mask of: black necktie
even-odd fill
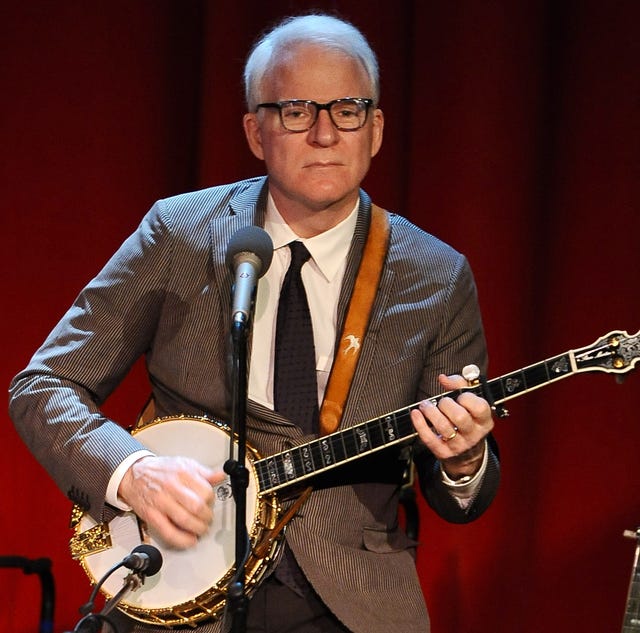
[[[274,409],[296,423],[306,434],[317,433],[318,425],[318,405],[315,354],[312,325],[306,294],[301,276],[301,268],[310,257],[310,253],[300,241],[289,243],[291,254],[291,263],[283,281],[278,308],[276,328],[274,371]],[[304,596],[311,588],[287,544],[284,549],[283,558],[276,569],[275,576],[283,583],[298,594]]]
[[[291,263],[284,279],[279,301],[276,329],[274,373],[274,409],[302,428],[305,433],[317,433],[318,426],[318,402],[315,351],[311,318],[306,294],[300,273],[302,266],[310,258],[310,254],[302,242],[296,241],[289,244],[291,252]]]

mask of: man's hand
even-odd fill
[[[456,400],[446,397],[441,399],[436,407],[429,399],[421,402],[418,408],[411,411],[412,421],[420,439],[441,462],[447,474],[453,479],[475,474],[480,467],[484,454],[484,439],[495,426],[490,407],[486,400],[470,392],[464,392]],[[469,385],[462,376],[451,376],[439,375],[439,382],[446,391],[463,388]]]
[[[174,457],[145,456],[133,464],[122,479],[118,491],[119,498],[129,505],[138,517],[154,529],[166,544],[177,549],[185,549],[194,545],[207,530],[213,518],[211,507],[213,500],[213,486],[223,481],[226,476],[222,471],[214,471],[189,458]]]

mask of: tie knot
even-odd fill
[[[295,270],[300,270],[303,265],[310,259],[311,255],[302,242],[298,241],[295,241],[288,244],[291,252],[291,260],[290,269]]]

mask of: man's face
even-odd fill
[[[340,131],[333,124],[326,110],[320,111],[315,125],[306,132],[289,132],[282,126],[277,108],[261,108],[258,113],[247,113],[244,122],[246,135],[252,152],[266,163],[270,189],[277,207],[286,218],[292,213],[298,218],[312,212],[327,210],[334,212],[337,219],[345,218],[356,203],[359,187],[369,168],[371,158],[378,152],[382,139],[383,119],[381,110],[370,110],[365,127],[352,131]],[[340,98],[349,97],[373,98],[366,73],[360,63],[338,52],[311,45],[295,48],[294,53],[281,59],[263,82],[261,94],[262,103],[293,99],[304,99],[324,103]]]

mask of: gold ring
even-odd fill
[[[447,437],[441,436],[442,441],[446,443],[447,442],[453,439],[457,436],[458,432],[458,427],[454,426],[453,425],[453,430],[451,434]]]

